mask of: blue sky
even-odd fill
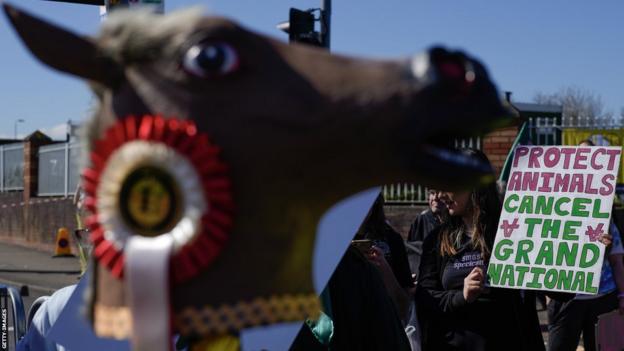
[[[624,104],[624,31],[621,17],[624,12],[624,2],[613,0],[595,2],[574,0],[526,1],[415,1],[376,0],[372,1],[341,0],[333,2],[332,33],[332,51],[339,53],[376,57],[399,57],[419,52],[435,44],[462,49],[483,60],[500,89],[512,91],[514,101],[529,102],[537,91],[553,92],[562,87],[572,85],[587,89],[601,96],[606,108],[617,115]],[[0,16],[0,97],[1,113],[0,136],[13,137],[15,119],[25,119],[18,127],[20,135],[40,128],[55,135],[62,134],[62,124],[69,119],[77,121],[85,118],[93,101],[85,84],[75,78],[54,72],[35,61],[18,40],[4,16]],[[287,19],[289,7],[305,8],[318,7],[321,1],[233,0],[166,0],[166,11],[192,5],[199,4],[216,13],[234,18],[246,26],[266,34],[286,40],[286,35],[275,29],[276,23]],[[12,0],[15,4],[47,19],[84,34],[95,34],[99,25],[99,12],[97,7],[32,0]]]

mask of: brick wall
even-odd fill
[[[0,194],[0,240],[49,251],[53,250],[55,243],[57,230],[61,227],[69,228],[71,234],[76,228],[75,207],[71,198],[56,197],[32,198],[28,201],[24,201],[22,192]],[[77,252],[73,246],[73,253]]]
[[[38,184],[38,180],[39,148],[42,146],[51,144],[52,140],[41,132],[37,131],[26,137],[24,144],[24,188],[23,197],[24,201],[28,201],[37,194]]]
[[[503,166],[507,156],[517,136],[519,130],[517,126],[513,126],[496,130],[488,134],[484,137],[482,142],[483,150],[496,170],[497,174],[499,174]]]

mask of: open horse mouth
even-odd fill
[[[469,58],[461,52],[451,52],[441,48],[433,48],[427,53],[414,58],[411,65],[412,71],[417,80],[428,86],[424,90],[430,90],[431,98],[436,107],[440,120],[451,115],[459,116],[448,123],[437,127],[436,131],[425,137],[423,142],[409,155],[410,168],[418,170],[418,179],[430,186],[452,190],[493,180],[495,172],[491,164],[462,151],[458,146],[462,139],[483,137],[488,131],[514,124],[513,112],[502,104],[495,87],[487,75],[485,68],[477,61]],[[429,122],[434,126],[437,122],[438,118],[434,118]],[[446,103],[434,100],[447,99]]]
[[[460,149],[442,147],[430,145],[423,146],[423,153],[414,162],[422,165],[421,169],[428,169],[438,178],[429,177],[426,184],[434,188],[449,190],[464,188],[471,185],[489,182],[493,180],[495,172],[491,164],[485,162],[470,155],[462,153]]]

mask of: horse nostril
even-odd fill
[[[442,75],[450,79],[464,79],[465,73],[463,68],[459,65],[453,62],[443,62],[438,65],[438,69]]]
[[[459,52],[450,52],[442,48],[432,48],[428,53],[414,57],[411,64],[412,72],[415,78],[422,82],[440,87],[451,95],[464,95],[468,94],[477,77],[472,60]]]

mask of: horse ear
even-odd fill
[[[44,63],[55,69],[112,87],[116,86],[122,78],[122,70],[112,59],[102,54],[93,40],[79,36],[62,28],[46,22],[10,5],[3,3],[4,10],[15,29],[25,44],[36,57]]]

